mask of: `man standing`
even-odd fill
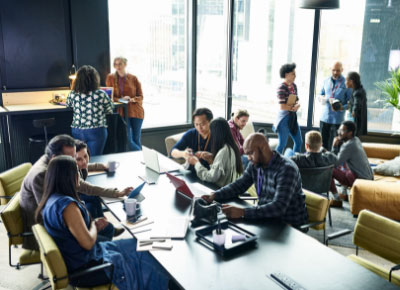
[[[356,178],[371,180],[373,180],[373,173],[366,154],[358,137],[355,136],[356,129],[355,122],[350,121],[343,122],[338,131],[338,135],[334,140],[332,150],[337,156],[336,166],[340,166],[333,169],[333,177],[331,185],[331,191],[337,201],[338,193],[333,179],[336,179],[341,184],[347,186],[352,186]],[[348,199],[347,195],[339,194],[340,198],[344,200]],[[340,165],[344,164],[344,166]]]
[[[248,156],[250,162],[246,170],[242,176],[234,182],[222,188],[210,195],[201,196],[207,201],[211,202],[215,199],[220,200],[233,198],[245,192],[251,185],[255,185],[259,201],[256,207],[243,208],[227,205],[223,205],[222,210],[228,218],[262,219],[267,218],[272,218],[281,220],[297,228],[308,222],[308,215],[305,203],[305,196],[302,190],[301,179],[297,166],[290,160],[282,157],[279,153],[270,149],[268,142],[264,135],[257,133],[252,133],[246,140],[244,144],[244,151]]]
[[[326,79],[323,83],[319,99],[323,108],[320,120],[320,130],[322,135],[323,147],[329,150],[331,148],[333,139],[336,135],[336,132],[340,125],[344,120],[345,114],[351,95],[351,89],[346,89],[346,79],[342,76],[343,68],[341,62],[336,62],[332,68],[332,76]]]

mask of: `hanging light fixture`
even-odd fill
[[[339,0],[300,0],[300,4],[299,7],[305,9],[338,9],[339,7]]]

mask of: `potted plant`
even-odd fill
[[[390,71],[390,78],[380,82],[376,82],[375,85],[382,93],[380,99],[377,100],[377,102],[385,104],[385,107],[393,106],[395,109],[393,113],[393,117],[392,128],[393,131],[400,131],[400,97],[399,99],[400,91],[400,67]]]

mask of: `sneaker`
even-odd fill
[[[330,201],[330,207],[339,207],[337,208],[343,207],[343,205],[342,200],[337,200],[333,199],[331,200]]]
[[[348,195],[346,194],[338,194],[340,199],[344,201],[348,201]]]
[[[116,237],[122,234],[125,230],[124,228],[120,227],[115,227],[114,230],[114,235],[112,236]]]

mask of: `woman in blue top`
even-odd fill
[[[297,119],[297,112],[299,108],[297,87],[294,82],[296,77],[296,64],[285,64],[280,69],[280,76],[285,80],[278,89],[277,96],[279,100],[280,110],[274,125],[274,129],[278,134],[278,145],[276,149],[279,153],[282,153],[286,146],[289,134],[294,142],[294,152],[300,152],[302,144],[302,139],[299,125]],[[296,102],[288,105],[289,95],[296,95]]]
[[[100,82],[100,78],[96,69],[88,65],[84,65],[77,71],[77,75],[72,87],[72,90],[68,96],[66,103],[68,107],[72,108],[73,112],[73,120],[71,125],[72,129],[72,136],[76,139],[83,141],[88,144],[92,156],[101,155],[103,152],[106,142],[108,134],[106,120],[106,114],[112,114],[114,105],[105,92],[99,89]]]
[[[47,231],[52,237],[60,250],[66,264],[69,273],[107,262],[113,263],[112,278],[109,270],[99,271],[69,282],[74,286],[87,287],[109,283],[110,279],[120,290],[127,289],[168,289],[168,278],[166,273],[148,252],[136,252],[136,240],[132,239],[120,240],[112,242],[96,242],[97,232],[103,228],[105,224],[102,218],[92,220],[86,208],[80,200],[75,188],[80,180],[76,162],[72,157],[63,155],[53,158],[49,163],[44,182],[44,193],[36,213],[36,218],[41,218]]]

